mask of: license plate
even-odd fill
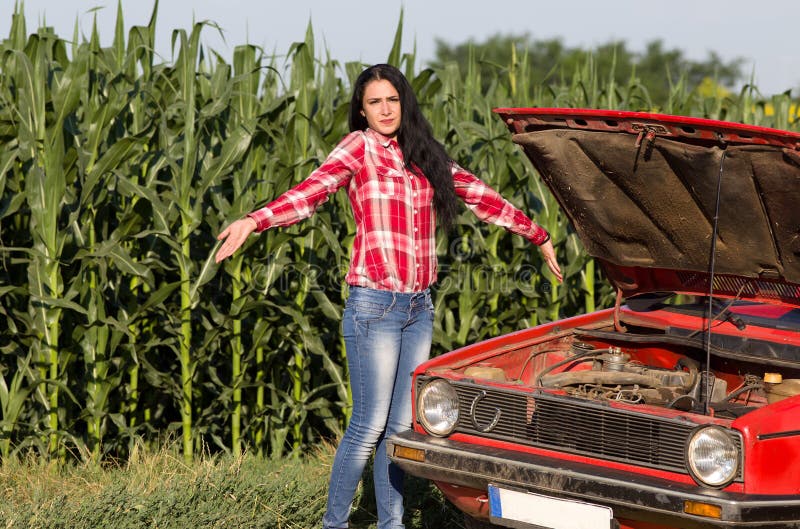
[[[493,523],[499,523],[505,520],[525,523],[549,529],[610,529],[613,518],[612,508],[578,501],[555,498],[532,493],[508,489],[490,484],[488,488],[489,493],[490,513]]]

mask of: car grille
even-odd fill
[[[687,474],[685,457],[687,439],[699,425],[685,420],[615,408],[601,402],[590,401],[572,397],[494,388],[467,382],[451,382],[458,393],[460,414],[455,431],[467,434],[597,458]],[[418,388],[429,378],[418,377]],[[741,447],[741,439],[737,434],[734,441]],[[741,481],[741,466],[737,481]]]

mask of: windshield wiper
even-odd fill
[[[712,300],[711,304],[714,309],[720,309],[714,315],[711,321],[717,320],[731,322],[740,331],[745,330],[746,325],[742,318],[729,311],[736,299],[731,300],[731,301],[723,306],[721,301],[716,298]]]

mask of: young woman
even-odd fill
[[[381,64],[365,69],[356,81],[350,106],[349,133],[312,175],[268,205],[232,223],[217,238],[223,241],[215,257],[218,263],[235,252],[252,232],[292,224],[310,216],[335,191],[346,186],[357,228],[349,270],[345,277],[350,289],[343,316],[343,328],[353,401],[352,417],[334,458],[323,528],[346,528],[353,498],[364,468],[375,449],[374,479],[380,529],[402,529],[402,471],[389,462],[385,450],[385,438],[411,427],[410,372],[428,357],[432,338],[433,308],[429,288],[436,278],[435,232],[437,224],[446,231],[455,217],[459,198],[483,221],[494,223],[537,244],[550,270],[561,281],[562,277],[548,233],[472,174],[455,164],[433,137],[431,127],[419,109],[413,90],[403,74],[393,66]]]

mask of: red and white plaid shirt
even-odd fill
[[[331,153],[324,163],[306,179],[261,209],[249,214],[257,223],[257,232],[276,226],[288,226],[310,216],[334,192],[346,185],[356,224],[356,231],[349,270],[345,279],[348,284],[376,289],[409,293],[424,290],[436,280],[437,262],[435,247],[435,211],[432,204],[433,188],[427,179],[406,169],[400,147],[394,139],[389,139],[371,129],[349,133]],[[478,178],[453,163],[453,175],[456,193],[480,220],[498,225],[537,244],[544,243],[548,233]]]

